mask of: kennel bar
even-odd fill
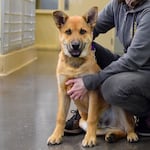
[[[23,16],[23,47],[30,45],[32,45],[34,43],[35,39],[34,32],[35,34],[35,9],[32,8],[35,8],[35,1],[33,0],[24,0]]]

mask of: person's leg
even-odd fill
[[[105,100],[112,105],[114,105],[118,106],[131,113],[139,117],[139,123],[138,132],[144,132],[143,136],[144,135],[150,136],[150,91],[149,93],[150,86],[150,82],[149,78],[150,74],[148,74],[137,72],[123,72],[125,73],[120,73],[112,76],[110,77],[102,84],[101,89],[102,94]]]
[[[137,131],[139,135],[144,136],[150,136],[150,111],[146,116],[140,117],[138,117],[137,126],[136,127],[136,131]]]
[[[106,48],[105,48],[97,43],[95,42],[93,42],[92,45],[93,48],[94,46],[95,53],[95,57],[97,61],[97,64],[101,67],[99,68],[103,69],[108,66],[111,62],[117,60],[120,56],[111,52],[111,51]]]
[[[94,48],[95,53],[95,57],[97,61],[97,64],[101,67],[99,68],[103,69],[107,66],[113,61],[118,59],[121,56],[111,53],[111,51],[103,47],[97,43],[95,42],[92,43],[92,48]],[[77,135],[83,133],[82,129],[79,126],[79,122],[80,116],[78,111],[76,111],[78,110],[74,111],[73,116],[68,120],[67,120],[65,128],[65,135]]]

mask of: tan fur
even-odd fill
[[[57,144],[61,143],[64,133],[64,129],[68,112],[70,105],[70,98],[67,94],[67,90],[72,87],[66,87],[65,82],[70,79],[80,77],[86,74],[92,74],[96,73],[100,71],[100,69],[95,60],[93,52],[91,50],[92,35],[92,31],[96,21],[97,17],[98,11],[97,7],[93,7],[83,16],[67,16],[64,12],[60,11],[55,11],[53,14],[56,25],[60,32],[60,40],[61,50],[59,56],[56,73],[57,74],[58,88],[58,94],[59,102],[58,107],[57,120],[55,129],[52,134],[48,139],[47,144]],[[103,121],[103,117],[101,117],[103,113],[112,109],[112,106],[109,106],[103,99],[99,91],[88,91],[87,95],[85,96],[83,100],[78,100],[74,101],[78,109],[81,116],[80,125],[86,132],[85,136],[82,142],[82,146],[88,146],[90,147],[96,145],[96,134],[100,135],[102,134],[106,134],[105,139],[106,141],[111,142],[110,139],[114,134],[116,139],[118,139],[127,136],[128,141],[136,141],[138,138],[134,131],[134,124],[132,116],[126,114],[122,109],[118,108],[113,110],[114,114],[119,116],[120,118],[116,117],[114,122],[111,118],[109,118],[110,122],[109,126],[103,128],[102,125],[99,129],[97,126],[100,117]],[[69,51],[69,49],[72,49],[72,46],[70,46],[72,42],[79,42],[81,45],[81,54],[77,57],[73,57]],[[116,113],[114,110],[117,110]]]

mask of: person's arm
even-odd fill
[[[96,25],[94,28],[93,33],[93,38],[94,40],[96,36],[97,37],[100,33],[105,33],[114,27],[114,17],[113,6],[113,2],[114,4],[113,0],[111,0],[101,12],[99,13]]]
[[[83,81],[85,86],[88,90],[93,90],[97,88],[109,77],[114,74],[124,72],[142,70],[147,68],[148,66],[150,70],[150,12],[146,12],[143,16],[139,23],[138,28],[137,26],[136,32],[130,46],[128,48],[126,53],[116,61],[113,62],[107,67],[103,70],[102,69],[99,73],[92,75],[87,75],[83,77]]]

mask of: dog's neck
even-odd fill
[[[74,68],[78,68],[87,60],[85,58],[81,58],[77,57],[78,58],[74,57],[69,57],[65,55],[64,56],[65,63],[69,65],[70,67]]]

